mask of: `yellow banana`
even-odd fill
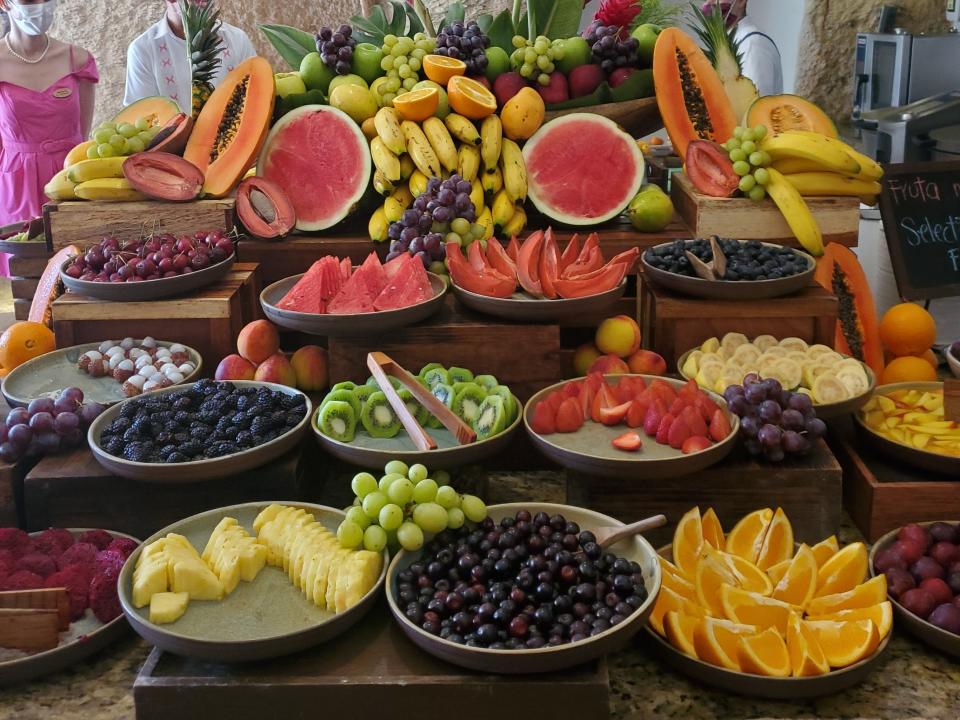
[[[45,195],[52,200],[58,201],[76,199],[75,190],[75,183],[68,178],[68,170],[64,169],[55,174],[45,186],[44,191]]]
[[[760,143],[760,149],[768,153],[772,161],[776,162],[790,158],[817,162],[821,169],[856,176],[861,170],[860,164],[841,148],[837,141],[829,141],[825,136],[815,133],[808,133],[801,131],[788,131],[776,136],[765,137]]]
[[[74,189],[75,195],[79,198],[86,200],[113,202],[147,200],[146,196],[133,188],[125,178],[96,178],[78,184]]]
[[[820,163],[804,159],[792,158],[786,158],[771,164],[772,166],[784,175],[799,173],[820,172],[824,172],[824,168]]]
[[[423,121],[422,129],[442,166],[449,172],[454,172],[457,168],[458,158],[457,149],[449,132],[441,119],[436,117],[430,117]]]
[[[429,178],[434,177],[441,177],[442,170],[438,159],[426,136],[419,125],[411,121],[402,121],[401,128],[407,143],[407,150],[418,169]]]
[[[768,168],[769,176],[769,181],[766,186],[766,192],[778,207],[790,228],[802,246],[814,257],[822,255],[824,251],[821,232],[811,212],[798,191],[786,179],[783,175],[773,168]]]
[[[381,195],[389,195],[395,188],[394,184],[383,174],[381,170],[376,169],[373,175],[373,186],[377,193]]]
[[[879,195],[881,187],[877,181],[866,181],[853,176],[845,176],[834,173],[824,172],[804,172],[784,176],[787,182],[791,184],[802,196],[844,196],[867,197]]]
[[[89,158],[87,153],[90,148],[99,145],[93,140],[82,142],[70,150],[65,157],[63,169],[67,168]]]
[[[481,125],[481,154],[484,166],[487,171],[491,171],[498,163],[501,155],[502,141],[503,134],[501,120],[495,113],[484,118]]]
[[[374,117],[375,127],[379,136],[388,149],[393,153],[398,156],[406,152],[406,144],[405,139],[400,127],[400,116],[394,108],[390,107],[383,107],[378,111]]]
[[[444,124],[453,136],[462,142],[471,145],[481,145],[481,137],[472,121],[465,117],[455,113],[450,113],[444,120]]]
[[[396,182],[400,180],[401,176],[401,167],[399,158],[390,151],[382,139],[379,136],[370,141],[371,156],[376,167],[386,178],[392,182]]]
[[[70,181],[78,184],[92,180],[113,178],[118,179],[124,177],[122,166],[127,157],[121,156],[83,160],[70,167],[67,171]]]
[[[525,201],[527,193],[527,178],[525,164],[520,148],[515,142],[507,138],[503,138],[502,142],[501,165],[503,176],[503,185],[511,199],[516,203]]]
[[[465,144],[460,144],[458,152],[457,172],[460,176],[467,181],[472,183],[477,177],[479,172],[481,155],[478,149],[474,146]]]
[[[387,196],[381,208],[383,210],[386,220],[390,223],[399,221],[404,211],[401,203],[391,195]]]
[[[503,188],[503,175],[499,166],[490,171],[481,173],[481,180],[486,197],[492,201],[493,196]]]
[[[494,235],[494,226],[490,208],[485,208],[477,217],[476,222],[484,227],[484,233],[481,239],[484,240],[488,240]]]
[[[385,206],[377,207],[372,214],[368,224],[368,232],[370,239],[374,242],[384,242],[388,237],[387,232],[389,223],[386,217]],[[388,197],[387,201],[391,200]]]
[[[502,228],[501,233],[506,237],[511,237],[520,235],[525,228],[527,219],[525,211],[522,206],[515,206],[515,211],[509,222]]]
[[[390,195],[403,206],[403,209],[407,209],[412,204],[414,197],[407,184],[398,184],[396,188]]]
[[[408,181],[408,186],[410,191],[414,198],[415,198],[422,194],[426,191],[428,180],[427,176],[418,170],[414,170]]]
[[[482,185],[478,179],[474,179],[471,184],[472,188],[470,194],[471,201],[474,206],[476,215],[479,216],[484,208],[484,193]]]
[[[401,181],[407,181],[416,169],[417,168],[408,154],[403,154],[400,158],[400,166],[401,170],[400,177]]]
[[[504,189],[495,195],[491,208],[492,219],[495,227],[502,228],[506,226],[512,218],[515,212],[516,206]]]
[[[810,132],[797,130],[797,134],[818,139],[822,138],[827,144],[835,146],[853,159],[860,167],[859,173],[848,174],[861,180],[870,181],[879,180],[883,175],[883,169],[875,160],[859,152],[847,144],[840,140]],[[775,167],[783,174],[791,174],[805,172],[820,172],[824,170],[823,164],[818,161],[812,161],[788,158],[775,163]]]

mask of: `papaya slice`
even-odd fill
[[[516,236],[512,236],[507,246],[506,251],[509,257],[516,263],[518,259],[520,246]]]
[[[508,277],[516,278],[517,274],[515,261],[509,255],[498,241],[492,239],[487,242],[487,249],[486,256],[491,267],[505,276]]]
[[[864,362],[879,376],[884,367],[884,357],[879,332],[879,324],[875,301],[863,269],[854,253],[848,248],[838,243],[830,242],[816,262],[815,281],[838,298],[838,320],[835,334],[834,347],[838,352],[852,356]]]
[[[539,276],[539,258],[544,244],[544,232],[536,231],[529,236],[520,246],[517,263],[517,271],[520,284],[527,292],[536,297],[543,297],[543,288]]]
[[[669,27],[663,30],[657,38],[653,60],[653,71],[657,102],[663,122],[676,152],[682,158],[686,157],[687,147],[692,140],[703,139],[723,143],[731,136],[738,120],[718,74],[703,52],[691,37],[678,28]]]
[[[56,252],[49,260],[38,282],[28,315],[28,321],[42,323],[48,327],[52,327],[52,305],[55,299],[63,293],[63,288],[60,278],[60,269],[67,260],[77,256],[83,251],[76,245],[68,245]]]
[[[610,290],[620,284],[626,273],[627,267],[625,263],[611,263],[591,273],[571,279],[559,279],[554,283],[558,295],[563,298],[572,298],[583,297],[602,293]]]
[[[579,234],[574,234],[561,254],[559,267],[561,274],[564,269],[575,261],[579,254],[580,251]]]
[[[542,249],[540,254],[538,266],[538,276],[544,296],[550,299],[554,299],[558,296],[553,283],[559,278],[559,251],[551,228],[546,231]]]
[[[516,278],[509,278],[490,268],[486,268],[480,271],[475,270],[463,255],[458,243],[447,243],[447,258],[451,277],[456,285],[470,292],[491,297],[507,298],[512,295],[516,287]]]

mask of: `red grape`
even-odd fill
[[[6,418],[6,424],[11,430],[14,426],[27,424],[29,421],[29,411],[25,408],[19,407],[11,409]]]
[[[918,587],[930,593],[938,604],[949,602],[953,599],[953,594],[947,583],[942,578],[929,578],[922,581]]]
[[[88,426],[105,410],[104,406],[98,403],[90,402],[91,403],[86,403],[78,410],[82,424]]]
[[[22,451],[26,449],[30,443],[33,435],[32,431],[28,425],[24,424],[19,424],[10,428],[8,435],[8,442],[16,449]]]
[[[913,564],[923,556],[925,547],[921,544],[911,540],[898,540],[892,545],[899,547],[901,553],[904,558],[909,564]]]
[[[84,399],[84,392],[79,388],[73,386],[62,391],[60,397],[65,397],[74,401],[78,404],[82,403]]]
[[[54,419],[53,415],[48,412],[38,412],[32,416],[29,423],[29,427],[35,432],[40,433],[51,431],[53,427]]]
[[[890,568],[884,572],[887,578],[888,591],[891,596],[898,599],[905,592],[916,587],[916,583],[912,575],[908,571],[897,568]]]
[[[928,549],[927,554],[945,568],[950,566],[953,562],[960,559],[960,547],[948,541],[937,542]]]
[[[37,447],[40,452],[44,454],[52,454],[57,452],[61,446],[61,438],[56,433],[52,432],[44,432],[37,435],[36,440]]]
[[[915,523],[911,523],[901,528],[897,535],[898,540],[904,540],[909,539],[921,545],[921,549],[924,550],[932,543],[929,535],[923,527]]]
[[[905,592],[899,597],[899,601],[902,606],[909,611],[922,618],[926,619],[934,608],[936,604],[934,597],[927,591],[919,588],[913,588]]]
[[[19,457],[19,451],[9,442],[3,442],[0,446],[0,458],[4,463],[11,464],[15,463]]]
[[[957,535],[956,530],[953,525],[943,522],[933,522],[927,529],[932,541],[935,542],[940,542],[957,543]]]
[[[931,578],[942,578],[946,575],[944,569],[938,562],[932,558],[925,556],[919,559],[910,567],[910,571],[919,582]]]
[[[54,401],[49,398],[36,398],[38,399],[31,400],[27,407],[28,412],[31,416],[41,412],[53,413],[54,409]]]
[[[960,635],[960,608],[947,602],[937,606],[929,615],[927,619],[930,623],[942,629],[952,633]]]
[[[54,428],[57,433],[62,436],[66,435],[71,431],[79,428],[80,423],[80,419],[74,412],[62,412],[55,417],[54,424]]]
[[[908,561],[903,556],[901,548],[897,542],[880,551],[875,555],[874,565],[876,572],[885,572],[891,568],[897,568],[901,570],[907,570],[908,566]]]

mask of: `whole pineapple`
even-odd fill
[[[219,7],[216,2],[199,0],[179,0],[188,55],[191,64],[192,116],[196,120],[202,108],[214,90],[212,79],[214,74],[221,63],[220,55],[223,47],[223,41],[219,32],[221,24]]]
[[[742,75],[742,60],[739,45],[735,37],[735,27],[727,28],[718,3],[706,13],[696,6],[692,8],[694,19],[694,29],[704,46],[706,55],[715,69],[722,82],[737,118],[743,118],[749,107],[758,96],[756,85],[748,78]]]

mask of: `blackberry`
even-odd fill
[[[174,413],[173,420],[174,422],[179,424],[182,426],[188,425],[192,417],[190,413],[184,410],[179,410]]]
[[[159,455],[164,458],[177,451],[177,446],[172,444],[168,444],[160,448]]]
[[[122,457],[128,461],[137,462],[145,462],[151,451],[151,448],[147,447],[144,443],[137,442],[133,442],[126,445],[122,452]]]
[[[148,417],[141,415],[134,420],[130,429],[135,430],[141,435],[145,436],[151,433],[152,425]]]
[[[155,435],[157,444],[166,445],[173,442],[173,433],[168,431],[165,429]]]
[[[172,407],[176,410],[185,410],[191,407],[192,403],[191,399],[187,396],[183,396],[177,398],[173,403]]]
[[[236,406],[237,410],[241,411],[249,408],[253,403],[253,401],[249,394],[241,394],[237,400]]]
[[[203,451],[203,445],[195,440],[191,440],[180,445],[178,450],[183,454],[189,456],[193,456]]]
[[[239,448],[247,448],[251,446],[253,441],[253,437],[249,431],[242,430],[236,435],[235,442]]]
[[[177,463],[186,462],[190,459],[180,452],[174,452],[166,457],[165,462],[168,463]]]
[[[108,453],[116,456],[122,451],[125,443],[120,437],[111,437],[101,443],[102,448]]]
[[[132,419],[129,417],[121,415],[115,419],[107,429],[108,432],[115,433],[120,433],[131,425]]]
[[[252,421],[252,417],[249,413],[241,412],[237,412],[232,419],[232,424],[241,429],[248,429]]]
[[[277,410],[279,411],[274,411],[271,415],[271,423],[274,428],[278,428],[285,425],[286,415],[283,411]]]
[[[201,442],[212,434],[211,427],[201,424],[190,429],[190,436],[193,440]]]
[[[267,411],[267,407],[263,404],[257,401],[246,409],[247,414],[252,418],[259,416],[265,415]]]
[[[303,412],[296,410],[289,410],[285,415],[284,424],[288,427],[295,427],[302,420],[303,416]]]
[[[232,439],[236,437],[240,431],[239,428],[233,425],[228,425],[221,433],[227,438]]]
[[[490,46],[490,39],[484,34],[475,21],[465,23],[457,21],[443,28],[437,35],[434,53],[461,60],[467,65],[467,75],[484,75],[488,62],[484,49]]]
[[[138,410],[135,403],[130,403],[123,406],[120,412],[120,417],[132,420],[135,415],[137,414]]]
[[[258,446],[264,444],[265,440],[264,436],[259,434],[253,434],[252,437],[254,446]]]
[[[218,383],[208,378],[204,378],[194,384],[191,390],[194,393],[201,395],[207,395],[216,391]]]
[[[207,425],[215,426],[220,417],[220,413],[210,410],[199,412],[196,416],[197,420]]]
[[[138,440],[141,436],[141,435],[137,427],[128,427],[123,433],[122,437],[124,442],[132,442]]]
[[[176,444],[181,445],[189,441],[191,436],[186,432],[178,432],[173,435],[173,439]]]
[[[250,432],[255,435],[262,435],[270,429],[270,422],[266,417],[258,416],[253,419],[250,426]]]

